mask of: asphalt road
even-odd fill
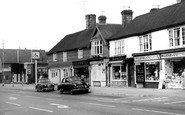
[[[96,96],[87,94],[83,94],[79,93],[74,95],[66,94],[61,94],[57,91],[51,92],[41,92],[20,90],[10,89],[6,89],[0,88],[0,115],[185,115],[185,97],[176,97],[166,96],[156,97],[152,96],[140,97],[139,96],[135,97],[120,97],[100,96]]]

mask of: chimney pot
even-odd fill
[[[107,20],[106,16],[101,15],[101,16],[98,17],[99,23],[100,24],[106,24],[106,18]]]

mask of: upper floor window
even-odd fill
[[[119,55],[124,54],[124,40],[121,40],[113,42],[115,43],[115,55]]]
[[[67,52],[63,52],[63,62],[66,62],[67,60]]]
[[[178,27],[180,28],[170,29],[169,32],[169,46],[171,47],[175,47],[184,46],[185,44],[185,27]]]
[[[152,38],[151,34],[146,34],[148,35],[140,36],[139,38],[140,48],[140,52],[144,52],[152,50]]]
[[[78,59],[84,58],[83,57],[83,50],[80,50],[79,48],[78,53]]]
[[[54,53],[53,56],[53,61],[57,61],[57,53]]]
[[[96,40],[91,42],[92,43],[91,50],[91,54],[94,55],[98,55],[103,54],[103,41],[99,40]]]

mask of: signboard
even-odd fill
[[[160,55],[149,55],[145,56],[142,56],[134,57],[135,62],[136,61],[149,60],[160,59]]]
[[[32,54],[32,59],[39,59],[40,57],[40,52],[36,51],[33,51]]]
[[[167,58],[181,57],[185,57],[185,52],[174,52],[176,53],[171,53],[161,54],[161,58],[164,58],[162,59]]]

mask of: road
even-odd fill
[[[163,96],[159,97],[151,96],[141,97],[137,96],[129,97],[128,96],[122,97],[100,96],[91,95],[87,94],[81,94],[81,93],[73,95],[67,94],[61,94],[57,91],[51,92],[42,92],[30,91],[10,89],[6,89],[0,88],[0,115],[185,115],[185,97],[181,97]]]

